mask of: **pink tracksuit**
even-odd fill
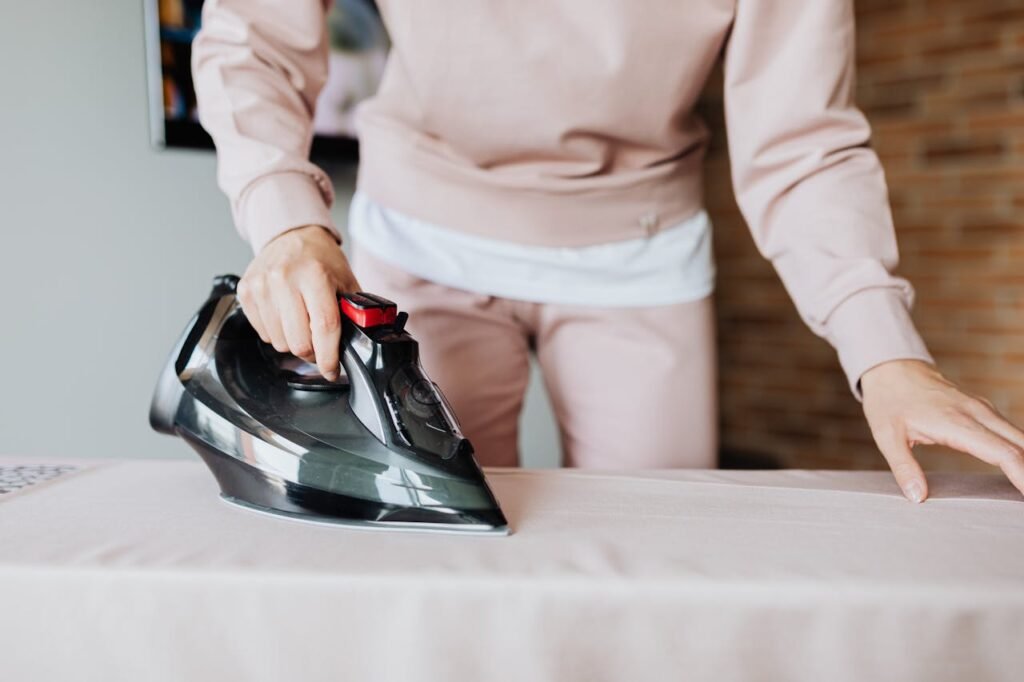
[[[909,317],[912,287],[894,274],[897,250],[882,168],[869,145],[870,127],[853,102],[854,32],[851,0],[546,0],[388,0],[379,2],[393,45],[381,91],[360,111],[360,190],[380,204],[446,228],[513,243],[573,247],[641,237],[676,224],[701,209],[701,163],[708,133],[693,108],[715,61],[722,55],[730,156],[737,199],[760,251],[772,261],[807,325],[834,345],[854,390],[864,371],[888,359],[931,359]],[[485,297],[419,280],[357,252],[357,273],[364,288],[395,298],[411,312],[432,372],[453,402],[484,463],[514,463],[516,422],[530,343],[535,345],[558,414],[570,463],[600,466],[706,465],[714,460],[715,437],[713,326],[709,301],[651,308],[568,308]],[[245,0],[206,0],[203,29],[195,44],[194,71],[202,121],[218,145],[220,183],[230,198],[236,225],[257,251],[279,233],[306,224],[331,225],[331,183],[308,159],[312,105],[327,73],[322,0],[256,4]]]

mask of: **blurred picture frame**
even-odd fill
[[[390,43],[379,12],[373,0],[334,0],[326,20],[330,47],[328,58],[328,79],[317,101],[314,118],[314,137],[310,157],[333,160],[358,160],[358,144],[355,126],[355,111],[360,103],[375,93],[382,77]],[[213,142],[199,123],[191,72],[191,45],[201,26],[202,0],[144,0],[144,12],[150,142],[159,149],[213,149]]]

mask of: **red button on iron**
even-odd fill
[[[341,298],[341,309],[344,315],[359,327],[364,328],[394,324],[397,314],[397,306],[394,302],[379,296],[363,292],[343,294]]]

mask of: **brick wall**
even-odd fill
[[[873,143],[885,166],[902,254],[901,272],[917,287],[916,321],[944,373],[970,391],[989,396],[1004,413],[1024,424],[1024,0],[857,0],[858,42],[858,97],[875,130]],[[771,454],[786,466],[856,468],[885,466],[873,447],[859,405],[852,399],[831,348],[804,328],[771,268],[757,253],[731,196],[721,114],[721,88],[716,77],[709,87],[705,105],[716,138],[707,166],[708,205],[716,226],[723,442],[726,449]],[[981,468],[974,460],[937,448],[918,450],[929,468]]]

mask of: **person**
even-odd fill
[[[709,134],[693,107],[716,60],[723,59],[725,112],[735,197],[760,251],[775,267],[806,324],[833,345],[878,446],[908,499],[925,500],[928,484],[911,448],[918,443],[943,443],[999,467],[1024,492],[1024,434],[983,399],[965,392],[940,374],[910,319],[911,285],[893,274],[898,252],[882,168],[870,145],[870,127],[853,101],[854,21],[851,0],[700,2],[605,0],[379,1],[392,46],[379,90],[358,112],[361,161],[349,222],[355,275],[330,216],[332,184],[308,158],[313,107],[326,77],[325,13],[330,3],[319,0],[253,3],[246,0],[207,0],[192,59],[201,121],[217,144],[219,183],[230,199],[234,221],[256,253],[237,290],[244,312],[264,341],[315,363],[327,378],[339,376],[339,291],[365,289],[400,302],[421,345],[424,365],[448,396],[483,465],[516,465],[518,421],[531,351],[535,351],[559,422],[566,464],[587,467],[706,467],[715,465],[717,420],[710,225],[702,207],[701,162]]]

